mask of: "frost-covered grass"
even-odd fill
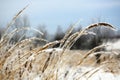
[[[71,51],[70,49],[76,41],[79,38],[84,35],[90,34],[92,33],[88,30],[95,27],[104,26],[108,28],[114,29],[114,27],[107,23],[99,23],[93,24],[82,30],[71,34],[75,25],[72,26],[66,33],[63,39],[62,39],[58,41],[49,42],[42,46],[35,48],[37,47],[33,47],[33,48],[29,50],[30,44],[32,44],[33,41],[37,39],[38,40],[47,41],[43,39],[33,38],[25,39],[18,42],[14,44],[10,44],[10,40],[13,36],[13,35],[22,30],[23,29],[16,29],[10,32],[8,32],[8,29],[11,28],[11,25],[19,15],[25,8],[19,12],[13,19],[7,27],[0,41],[0,80],[110,80],[118,80],[120,76],[119,77],[120,71],[120,60],[119,53],[117,54],[113,54],[113,52],[108,52],[111,54],[106,54],[106,52],[102,51],[100,52],[96,52],[97,50],[101,48],[106,47],[106,45],[101,45],[94,48],[90,50],[86,51]],[[55,46],[56,44],[60,44],[61,45],[57,48],[53,48],[54,44]]]

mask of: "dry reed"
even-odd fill
[[[111,70],[119,70],[120,70],[119,68],[120,66],[115,63],[119,63],[119,61],[117,57],[119,53],[113,53],[118,54],[114,57],[110,58],[107,56],[109,55],[103,56],[108,59],[102,61],[100,64],[97,64],[95,56],[95,54],[101,54],[102,55],[102,52],[95,52],[97,50],[101,48],[106,47],[106,45],[101,45],[94,48],[90,50],[85,52],[85,54],[79,53],[80,52],[74,53],[70,53],[71,51],[70,49],[76,41],[79,38],[84,35],[91,34],[96,35],[95,33],[91,32],[88,31],[91,29],[97,27],[104,26],[111,29],[115,29],[113,26],[107,23],[96,23],[91,25],[84,29],[79,31],[72,34],[71,34],[76,24],[73,25],[66,33],[63,39],[59,41],[56,41],[50,42],[44,39],[39,38],[35,38],[35,37],[27,39],[21,40],[15,44],[10,45],[10,40],[13,36],[15,34],[23,30],[28,30],[28,28],[16,29],[15,29],[8,34],[7,35],[7,31],[14,22],[19,15],[25,10],[27,6],[21,10],[12,20],[8,25],[3,36],[2,37],[0,41],[0,80],[80,80],[84,79],[85,80],[89,79],[96,73],[102,70],[105,71],[105,70],[111,68],[109,69],[113,72],[116,72]],[[27,48],[31,46],[29,44],[33,42],[34,40],[38,40],[48,42],[44,45],[36,48],[34,46],[32,50],[30,50]],[[60,42],[60,46],[57,48],[52,48],[54,45],[59,44]],[[32,29],[32,30],[37,32],[41,34],[39,35],[43,35],[44,34],[35,29]],[[114,64],[115,69],[114,68],[110,66]],[[90,70],[86,70],[87,68],[91,68]],[[88,61],[87,67],[85,66]],[[90,60],[93,63],[89,63]],[[102,56],[99,58],[101,59]],[[93,55],[92,57],[90,56]],[[117,72],[120,73],[119,71]]]

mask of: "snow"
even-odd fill
[[[58,52],[63,50],[60,48],[51,48],[43,50],[46,52],[58,51]]]
[[[108,72],[110,73],[99,71],[101,72],[98,72],[89,78],[89,80],[119,80],[120,79],[120,75],[116,75],[112,73]]]
[[[37,76],[32,80],[40,80],[42,79],[38,76]]]
[[[116,50],[120,49],[120,40],[119,40],[115,42],[110,42],[104,43],[102,44],[110,45],[106,47],[106,50]]]
[[[81,68],[77,67],[79,68],[72,68],[68,67],[64,68],[66,67],[59,69],[58,74],[58,80],[120,80],[120,75],[119,74],[115,74],[110,72],[106,72],[102,69],[101,69],[98,71],[94,73],[94,69],[93,71],[94,67],[79,67]],[[64,77],[66,71],[68,71],[68,73],[66,77]],[[90,74],[95,73],[92,75]],[[90,71],[92,72],[89,72]],[[89,73],[86,73],[87,72]]]
[[[28,59],[31,61],[35,59],[34,54],[32,54]]]

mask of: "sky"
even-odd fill
[[[41,24],[42,25],[46,25],[47,30],[51,33],[55,33],[55,31],[58,25],[59,25],[65,30],[70,26],[68,25],[75,23],[79,20],[80,20],[80,23],[78,23],[84,27],[85,27],[89,25],[94,21],[98,21],[96,20],[100,19],[102,23],[103,22],[107,22],[111,24],[119,29],[120,25],[120,0],[0,0],[0,25],[1,25],[5,26],[13,17],[16,14],[27,5],[29,4],[29,5],[25,11],[20,15],[26,15],[29,17],[30,21],[32,27],[35,27]]]

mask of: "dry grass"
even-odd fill
[[[18,13],[13,19],[6,29],[4,34],[0,42],[0,80],[107,80],[105,79],[101,79],[105,77],[103,76],[98,76],[101,75],[100,73],[107,75],[107,73],[111,73],[112,76],[117,75],[112,80],[116,80],[120,77],[116,77],[119,76],[120,72],[120,63],[118,55],[113,52],[108,52],[111,54],[107,54],[107,52],[98,52],[96,53],[95,51],[106,46],[107,45],[101,45],[94,48],[89,51],[71,51],[70,49],[76,41],[79,38],[83,35],[86,35],[90,33],[92,33],[88,30],[95,27],[104,26],[108,28],[114,29],[114,27],[107,23],[99,23],[93,24],[82,30],[78,32],[76,32],[71,35],[71,33],[75,25],[72,26],[65,35],[66,36],[62,39],[63,40],[50,42],[41,47],[35,48],[34,48],[31,50],[27,49],[31,46],[29,44],[33,41],[37,39],[38,40],[47,41],[43,39],[33,38],[27,39],[20,41],[15,44],[9,44],[10,39],[11,39],[16,32],[23,30],[24,29],[16,29],[12,31],[9,34],[7,31],[10,26],[19,15],[26,7]],[[51,48],[55,45],[57,44],[60,43],[60,47],[56,48]],[[100,54],[99,58],[95,56],[98,54]],[[40,32],[39,32],[40,34],[42,33]]]

